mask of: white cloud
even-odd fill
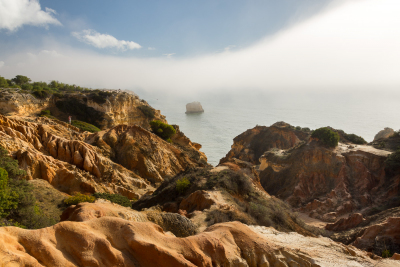
[[[163,54],[163,56],[166,56],[168,58],[173,58],[171,57],[177,53],[169,53],[167,54]]]
[[[398,91],[400,87],[400,37],[398,33],[400,26],[400,0],[365,0],[363,1],[346,1],[343,5],[332,8],[321,14],[245,49],[236,49],[228,53],[217,53],[195,57],[167,59],[168,54],[158,58],[142,58],[107,56],[91,52],[72,49],[60,46],[57,50],[65,56],[62,61],[56,58],[46,56],[44,52],[33,60],[27,59],[26,52],[1,58],[7,63],[7,68],[2,68],[2,76],[13,77],[19,74],[28,76],[33,80],[57,80],[89,87],[161,90],[174,93],[223,90],[246,90],[255,89],[268,91],[279,90],[289,91],[294,90],[304,91],[311,90],[333,90],[344,91],[373,89],[390,92]],[[21,62],[27,62],[25,66],[17,66]]]
[[[5,62],[4,61],[0,61],[0,68],[4,66],[5,64]]]
[[[52,15],[57,13],[52,9],[46,7],[46,11],[41,10],[41,7],[38,0],[0,0],[0,29],[5,29],[10,31],[14,31],[23,26],[23,25],[46,26],[50,24],[61,25],[61,23]]]
[[[148,50],[156,50],[156,48],[152,47],[148,47]]]
[[[230,45],[224,48],[225,53],[226,52],[230,52],[231,50],[232,49],[236,47],[236,45]]]
[[[119,40],[112,36],[107,34],[102,34],[90,29],[88,30],[84,30],[80,32],[72,32],[71,34],[79,40],[88,44],[94,46],[98,48],[116,48],[122,50],[122,51],[136,49],[140,49],[141,47],[140,45],[132,41]]]

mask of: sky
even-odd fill
[[[93,88],[104,88],[158,91],[176,93],[248,90],[268,91],[337,90],[347,91],[370,90],[392,92],[399,91],[400,81],[400,0],[256,0],[148,1],[71,0],[67,1],[33,0],[0,0],[0,76],[11,78],[17,75],[25,75],[36,81],[58,81]]]

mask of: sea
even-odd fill
[[[321,127],[329,126],[362,136],[366,141],[371,142],[377,133],[387,127],[400,130],[400,93],[372,91],[364,92],[360,91],[351,93],[347,92],[311,92],[307,93],[293,92],[254,92],[245,90],[241,92],[221,92],[207,93],[166,95],[150,93],[144,91],[138,92],[139,97],[145,100],[154,108],[160,110],[170,124],[177,124],[182,132],[193,141],[202,144],[201,150],[205,153],[210,164],[216,166],[221,158],[228,153],[233,143],[233,138],[247,130],[259,125],[269,126],[279,121],[283,121],[292,125],[314,129]],[[185,114],[186,104],[194,101],[199,101],[205,112],[197,114]]]

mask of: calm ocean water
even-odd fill
[[[144,99],[153,107],[160,110],[170,124],[178,124],[180,128],[192,141],[202,144],[202,150],[207,156],[210,164],[217,165],[220,159],[226,155],[233,143],[233,138],[245,131],[258,125],[268,126],[278,121],[284,121],[294,126],[308,127],[314,129],[325,126],[330,126],[337,129],[341,129],[348,133],[354,133],[361,136],[369,142],[373,140],[375,134],[385,127],[390,127],[396,130],[400,129],[400,94],[380,93],[369,92],[355,95],[350,95],[346,93],[311,93],[307,94],[285,93],[261,93],[207,94],[188,97],[181,96],[173,97],[154,96],[145,92],[138,92],[140,98]],[[185,114],[186,103],[200,100],[205,112],[200,114]]]

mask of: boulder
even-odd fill
[[[193,103],[188,103],[186,106],[186,114],[193,113],[200,113],[204,112],[204,111],[200,103],[201,102],[191,102]]]
[[[384,130],[379,131],[375,136],[373,141],[375,141],[379,139],[389,138],[390,137],[395,134],[395,131],[391,128],[387,127],[385,128],[384,129]]]

